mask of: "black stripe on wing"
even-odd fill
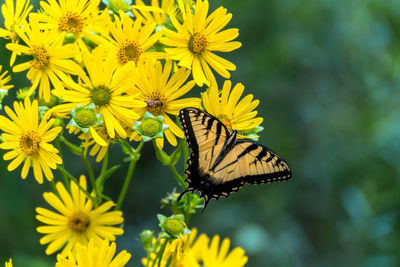
[[[245,182],[252,184],[258,184],[274,182],[283,181],[287,180],[291,178],[291,171],[288,163],[281,158],[274,152],[266,147],[260,144],[253,140],[237,140],[236,144],[241,144],[250,143],[250,145],[238,156],[238,160],[242,154],[249,153],[261,147],[262,149],[255,157],[254,161],[249,163],[250,165],[255,164],[257,160],[261,162],[270,163],[273,159],[277,159],[276,160],[272,167],[280,168],[284,169],[281,171],[276,171],[269,173],[258,175],[249,175],[242,178],[246,180]]]
[[[270,173],[264,173],[256,175],[247,175],[234,178],[232,180],[221,183],[212,183],[208,186],[200,186],[199,191],[204,195],[208,195],[209,198],[214,198],[218,199],[221,195],[227,197],[230,193],[238,191],[245,183],[252,184],[260,184],[285,181],[291,178],[291,171],[289,165],[282,159],[272,151],[264,146],[252,140],[237,140],[235,146],[246,144],[247,146],[237,157],[237,158],[218,169],[217,171],[220,172],[232,165],[239,164],[240,159],[250,154],[254,161],[249,161],[249,166],[264,163],[271,164],[273,168]],[[258,150],[261,150],[256,154],[254,153]],[[234,170],[230,171],[234,173]],[[227,173],[228,176],[231,173]]]
[[[198,154],[198,146],[194,132],[192,124],[190,115],[192,114],[193,116],[198,117],[200,116],[200,112],[196,109],[192,108],[187,108],[180,110],[179,116],[181,124],[183,128],[184,134],[189,147],[195,154]]]
[[[180,110],[179,117],[182,125],[186,140],[191,150],[196,154],[199,152],[199,147],[196,138],[195,134],[195,130],[192,125],[193,121],[201,121],[202,126],[207,130],[206,137],[207,137],[212,128],[215,123],[216,125],[216,138],[215,143],[216,145],[221,136],[222,131],[224,131],[225,135],[229,137],[229,132],[225,125],[216,118],[210,114],[206,112],[196,108],[185,108]]]

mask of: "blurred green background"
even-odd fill
[[[400,2],[393,0],[268,0],[221,0],[212,2],[213,9],[222,4],[234,15],[228,27],[240,28],[239,40],[244,44],[240,49],[225,56],[238,66],[231,79],[233,83],[242,82],[247,91],[260,100],[259,113],[264,119],[260,142],[275,151],[291,165],[294,178],[285,183],[254,186],[248,185],[228,198],[210,202],[203,215],[195,214],[190,224],[210,236],[216,234],[231,238],[234,246],[242,246],[249,257],[248,266],[400,266],[400,177],[399,173],[400,129]],[[38,185],[31,175],[25,182],[20,177],[20,169],[12,173],[6,171],[8,163],[0,160],[0,264],[11,256],[17,266],[53,266],[56,258],[44,256],[44,247],[39,244],[40,235],[34,229],[39,225],[35,218],[35,206],[48,207],[40,195],[50,190],[48,184]],[[168,216],[170,211],[159,210],[159,200],[177,186],[168,171],[155,158],[152,146],[147,143],[123,207],[125,222],[125,234],[118,239],[119,249],[126,249],[134,255],[128,266],[138,266],[144,252],[137,237],[143,229],[158,230],[156,212],[162,212]],[[120,169],[105,192],[116,200],[126,169]],[[75,157],[66,155],[65,164],[74,174],[86,173],[83,164]],[[0,64],[9,69],[9,52],[4,48],[6,41],[0,40]],[[25,74],[11,74],[17,89],[26,85]],[[123,157],[116,146],[111,152],[111,160],[117,164]],[[10,103],[15,90],[4,101]]]

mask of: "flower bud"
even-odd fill
[[[76,127],[80,129],[83,133],[87,133],[89,130],[90,126],[94,127],[98,126],[102,124],[101,115],[96,113],[96,108],[94,103],[90,103],[90,104],[84,107],[83,106],[78,104],[75,109],[70,111],[72,117],[68,125],[72,127]]]
[[[128,12],[130,10],[129,3],[126,2],[130,2],[132,1],[115,0],[111,0],[109,3],[111,9],[115,11],[122,10],[124,12]]]
[[[167,129],[168,129],[168,125],[164,124],[163,123],[163,116],[160,115],[155,117],[155,116],[148,112],[147,111],[143,117],[142,121],[135,121],[135,126],[132,128],[140,134],[145,142],[146,142],[152,139],[158,138],[162,138],[163,136],[163,131]]]
[[[150,247],[152,243],[153,235],[154,234],[153,231],[147,230],[143,230],[140,234],[140,238],[144,248],[146,248],[145,249]]]
[[[183,232],[184,228],[185,228],[183,224],[178,220],[174,218],[168,218],[165,222],[165,224],[164,224],[166,232],[170,234],[171,236],[175,236],[178,235]]]
[[[64,37],[64,44],[67,44],[74,43],[76,39],[76,36],[71,32],[67,32]]]

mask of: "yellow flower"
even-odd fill
[[[13,267],[12,261],[11,257],[8,262],[5,262],[5,267]]]
[[[164,30],[165,37],[160,39],[161,42],[170,47],[165,49],[172,59],[179,61],[178,65],[191,69],[194,79],[199,86],[212,84],[216,83],[215,78],[210,68],[214,69],[219,74],[225,78],[230,78],[230,71],[234,71],[237,67],[230,62],[215,54],[211,51],[224,52],[230,52],[240,47],[242,43],[231,41],[238,36],[238,29],[233,29],[221,30],[230,20],[232,16],[225,8],[220,7],[207,17],[209,6],[208,1],[197,0],[194,9],[194,13],[191,12],[189,5],[186,5],[186,10],[182,7],[180,10],[183,17],[183,24],[179,23],[177,18],[173,14],[169,14],[172,24],[176,28],[176,32],[171,30]]]
[[[3,71],[5,72],[1,73],[2,69],[2,67],[0,64],[0,89],[6,90],[10,89],[14,87],[13,85],[7,85],[7,84],[11,79],[10,75],[6,75],[8,74],[8,71]]]
[[[124,250],[119,253],[114,257],[116,250],[116,245],[113,241],[110,245],[108,240],[104,240],[100,243],[96,244],[92,238],[87,245],[83,246],[84,245],[77,244],[76,249],[76,253],[74,254],[70,251],[64,254],[57,254],[57,260],[56,267],[94,267],[92,266],[101,267],[124,267],[131,257],[131,254]]]
[[[7,39],[10,39],[13,44],[18,44],[19,40],[15,30],[19,28],[26,22],[26,18],[32,9],[32,5],[29,5],[29,0],[16,0],[16,5],[14,6],[14,0],[6,0],[2,7],[2,12],[4,20],[4,28],[0,28],[0,37]],[[16,58],[17,52],[13,52],[10,59],[10,67],[14,64]]]
[[[111,139],[107,134],[106,128],[101,126],[96,128],[97,134],[101,136],[101,137],[107,144],[107,146],[102,146],[97,143],[94,139],[90,140],[89,139],[90,137],[86,139],[85,140],[82,144],[82,145],[85,149],[85,151],[89,149],[90,145],[92,147],[89,153],[90,156],[94,156],[97,154],[96,158],[96,162],[98,162],[102,161],[108,150],[110,143]]]
[[[104,25],[104,21],[107,20],[108,16],[107,12],[99,12],[98,8],[101,0],[63,0],[57,1],[51,0],[49,1],[41,1],[40,5],[44,12],[42,13],[36,13],[31,16],[41,22],[43,28],[57,31],[62,39],[64,38],[65,34],[72,33],[77,39],[78,44],[81,49],[85,47],[83,40],[79,37],[83,36],[90,38],[100,25]]]
[[[158,259],[156,263],[156,253],[151,253],[149,259],[145,258],[141,259],[144,266],[152,266],[155,262],[155,266],[169,267],[180,267],[184,266],[197,267],[241,267],[245,265],[248,259],[243,249],[238,247],[229,252],[230,240],[226,237],[220,245],[220,237],[217,235],[213,237],[210,244],[210,238],[203,234],[196,239],[197,233],[197,229],[192,229],[192,233],[176,239],[170,243],[166,244],[163,256],[159,264]],[[157,249],[157,253],[159,253],[161,247],[166,240],[162,239]]]
[[[57,135],[63,128],[57,127],[50,129],[55,119],[47,121],[46,117],[42,119],[40,123],[38,117],[38,103],[36,99],[31,103],[29,97],[26,97],[24,103],[18,102],[14,102],[14,112],[9,107],[5,107],[6,112],[12,121],[0,115],[0,129],[4,132],[2,135],[4,142],[0,144],[0,148],[11,150],[4,155],[4,160],[13,160],[8,166],[8,172],[16,169],[21,163],[25,161],[22,169],[21,176],[24,180],[26,178],[32,163],[35,180],[42,184],[43,180],[43,173],[49,181],[53,179],[53,175],[51,169],[56,169],[58,164],[62,164],[62,159],[57,155],[58,151],[50,142],[55,139]]]
[[[103,37],[92,36],[94,41],[100,44],[99,47],[104,51],[107,63],[115,67],[122,66],[129,62],[138,63],[150,58],[159,59],[164,57],[164,53],[146,51],[157,42],[160,36],[160,33],[154,33],[156,23],[148,23],[142,24],[142,19],[138,18],[135,21],[120,10],[119,16],[114,16],[115,21],[108,26],[109,34],[103,32]]]
[[[156,116],[161,115],[163,116],[164,123],[168,125],[169,129],[165,130],[164,133],[167,139],[172,145],[176,146],[177,142],[175,135],[182,139],[184,136],[183,132],[167,114],[178,116],[180,109],[187,107],[200,107],[200,98],[191,98],[177,99],[192,89],[195,84],[193,80],[186,82],[190,74],[189,70],[182,68],[172,74],[172,61],[167,60],[163,68],[160,61],[153,63],[150,61],[139,66],[139,70],[142,74],[135,81],[135,92],[140,90],[141,94],[137,97],[146,105],[137,111],[142,115],[147,111]],[[159,147],[162,148],[164,143],[163,138],[157,138],[156,141]]]
[[[174,13],[176,9],[175,4],[174,6],[175,0],[161,0],[161,7],[158,0],[151,0],[151,6],[146,6],[142,0],[136,0],[134,6],[131,6],[133,14],[137,17],[141,18],[147,22],[154,22],[158,25],[164,24],[167,18],[167,13]]]
[[[20,72],[28,69],[27,78],[33,83],[28,93],[30,96],[39,85],[39,97],[43,97],[46,101],[50,101],[50,82],[54,87],[59,89],[63,88],[62,81],[66,80],[68,76],[64,73],[78,75],[80,70],[79,66],[70,59],[78,52],[73,44],[63,45],[63,38],[54,31],[41,31],[37,22],[31,22],[30,25],[26,24],[21,28],[15,29],[19,37],[24,41],[26,45],[12,44],[6,44],[7,49],[34,57],[29,61],[12,67],[14,72]]]
[[[76,83],[70,79],[66,84],[69,90],[54,90],[53,94],[64,100],[67,103],[56,106],[53,110],[57,112],[63,112],[75,109],[77,103],[85,107],[92,102],[95,104],[98,113],[103,115],[102,119],[106,127],[108,135],[113,138],[118,135],[122,138],[127,138],[127,133],[124,127],[133,127],[133,120],[137,120],[140,116],[133,110],[145,107],[145,103],[141,101],[136,100],[137,95],[126,95],[128,88],[132,86],[131,79],[135,77],[132,74],[133,63],[125,65],[121,68],[116,69],[111,65],[103,61],[100,55],[101,51],[96,48],[91,55],[83,51],[83,61],[89,76],[82,76],[82,83]]]
[[[259,117],[255,118],[257,114],[257,111],[252,111],[259,105],[259,100],[253,100],[253,95],[249,94],[240,101],[239,100],[244,90],[244,86],[240,83],[236,84],[231,91],[231,81],[226,80],[220,93],[216,85],[211,87],[202,95],[202,102],[206,111],[222,121],[229,131],[234,129],[240,132],[251,130],[262,123],[263,118]]]
[[[209,243],[209,238],[203,234],[196,241],[193,245],[191,249],[190,254],[185,257],[182,261],[184,266],[188,266],[221,267],[241,267],[245,265],[248,259],[245,255],[245,251],[239,247],[234,248],[233,250],[229,252],[230,244],[230,238],[225,238],[220,244],[220,237],[217,235],[212,238],[211,243]]]
[[[101,246],[103,239],[107,239],[111,241],[115,241],[115,235],[123,235],[123,229],[113,226],[123,223],[122,211],[109,211],[115,204],[111,201],[106,202],[94,209],[92,201],[74,182],[70,184],[71,192],[68,192],[62,183],[58,182],[55,186],[60,197],[51,192],[44,193],[43,197],[57,212],[52,211],[44,208],[36,208],[37,215],[36,219],[47,225],[37,227],[38,233],[47,234],[39,240],[42,245],[49,244],[46,250],[46,254],[51,254],[59,250],[65,245],[63,252],[75,251],[77,242],[85,246],[91,238],[97,246]],[[85,177],[82,175],[79,182],[81,188],[86,190],[87,186]]]
[[[91,156],[95,156],[97,153],[96,162],[98,162],[102,161],[108,150],[111,141],[116,139],[120,139],[120,138],[117,134],[114,138],[110,138],[110,137],[107,133],[107,129],[102,124],[101,126],[95,127],[96,134],[100,136],[101,139],[105,141],[106,145],[101,145],[96,142],[91,132],[86,133],[82,133],[77,137],[82,141],[81,148],[82,146],[85,150],[85,155],[87,150],[91,147],[89,154]],[[129,134],[128,135],[132,133],[132,128],[125,127],[125,131]],[[79,132],[77,131],[71,131],[72,129],[71,128],[70,133],[74,132],[75,133]]]

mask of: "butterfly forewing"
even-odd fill
[[[193,152],[194,155],[198,155],[199,160],[199,168],[202,173],[207,172],[215,161],[221,151],[229,133],[225,126],[218,120],[214,117],[200,110],[193,108],[187,108],[180,111],[180,119],[182,123],[184,132],[189,146]]]

